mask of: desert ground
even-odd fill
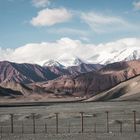
[[[51,103],[44,106],[7,107],[0,107],[0,139],[3,140],[46,140],[44,139],[51,140],[140,140],[140,102],[91,102],[87,103]]]

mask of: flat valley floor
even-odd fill
[[[51,103],[45,106],[40,106],[18,107],[0,107],[0,140],[140,140],[140,102],[91,102],[89,103]]]

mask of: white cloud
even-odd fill
[[[71,65],[76,56],[77,57],[78,57],[89,62],[96,63],[104,63],[110,60],[111,62],[115,61],[119,61],[123,59],[125,59],[126,56],[133,55],[132,53],[134,50],[138,50],[140,54],[140,47],[139,49],[140,43],[140,39],[134,38],[126,38],[113,42],[102,44],[97,45],[93,44],[83,43],[82,41],[78,40],[73,40],[69,38],[61,38],[61,39],[54,42],[33,43],[27,44],[21,47],[14,49],[4,49],[0,48],[0,61],[5,60],[12,61],[20,63],[25,63],[23,62],[30,63],[36,63],[41,65],[45,62],[50,59],[58,60],[61,63],[65,65]]]
[[[33,5],[36,7],[45,7],[49,5],[50,1],[51,0],[32,0]]]
[[[89,12],[87,13],[82,13],[81,15],[81,19],[92,28],[92,30],[98,33],[110,32],[119,30],[123,30],[121,29],[132,26],[126,21],[120,17],[107,16],[105,15],[93,12]]]
[[[136,10],[140,10],[140,1],[136,1],[138,2],[133,2],[134,9]]]
[[[32,18],[32,20],[30,21],[33,26],[51,26],[58,23],[62,23],[67,21],[71,19],[72,17],[72,13],[66,9],[64,8],[57,8],[51,9],[45,8],[47,9],[44,9],[40,11],[39,11],[37,16]]]

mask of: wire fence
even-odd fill
[[[23,114],[0,114],[0,135],[7,134],[37,134],[41,133],[45,134],[49,134],[80,133],[128,133],[132,132],[137,133],[135,132],[140,132],[140,113],[137,111],[128,111],[124,110],[126,111],[111,112],[107,111],[103,112],[77,112],[65,113],[61,112],[57,113],[39,114],[35,113],[27,114],[21,113]]]

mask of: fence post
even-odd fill
[[[95,114],[93,114],[94,122],[94,133],[96,133],[96,119],[97,115]]]
[[[71,130],[70,126],[71,127],[70,123],[69,121],[68,128],[68,132],[69,134]]]
[[[109,132],[109,113],[110,112],[106,111],[106,130],[108,134]]]
[[[59,129],[58,126],[58,114],[60,113],[55,113],[56,117],[56,133],[57,135],[59,131],[57,130]]]
[[[81,118],[81,131],[83,134],[84,130],[84,123],[83,116],[84,112],[80,112]]]
[[[1,125],[0,130],[1,138],[2,140],[2,135],[3,131],[2,133],[3,129],[2,131],[3,127]]]
[[[22,120],[22,134],[24,134],[24,124]]]
[[[136,111],[134,109],[133,111],[134,119],[133,117],[134,121],[134,132],[136,132]]]
[[[47,124],[45,122],[45,133],[47,133]]]
[[[122,133],[122,121],[120,121],[120,133]]]
[[[14,115],[12,114],[10,114],[11,126],[11,133],[14,133]]]
[[[35,113],[32,113],[32,117],[33,125],[33,134],[35,134],[36,133],[35,128],[35,124],[36,126],[35,121]]]

